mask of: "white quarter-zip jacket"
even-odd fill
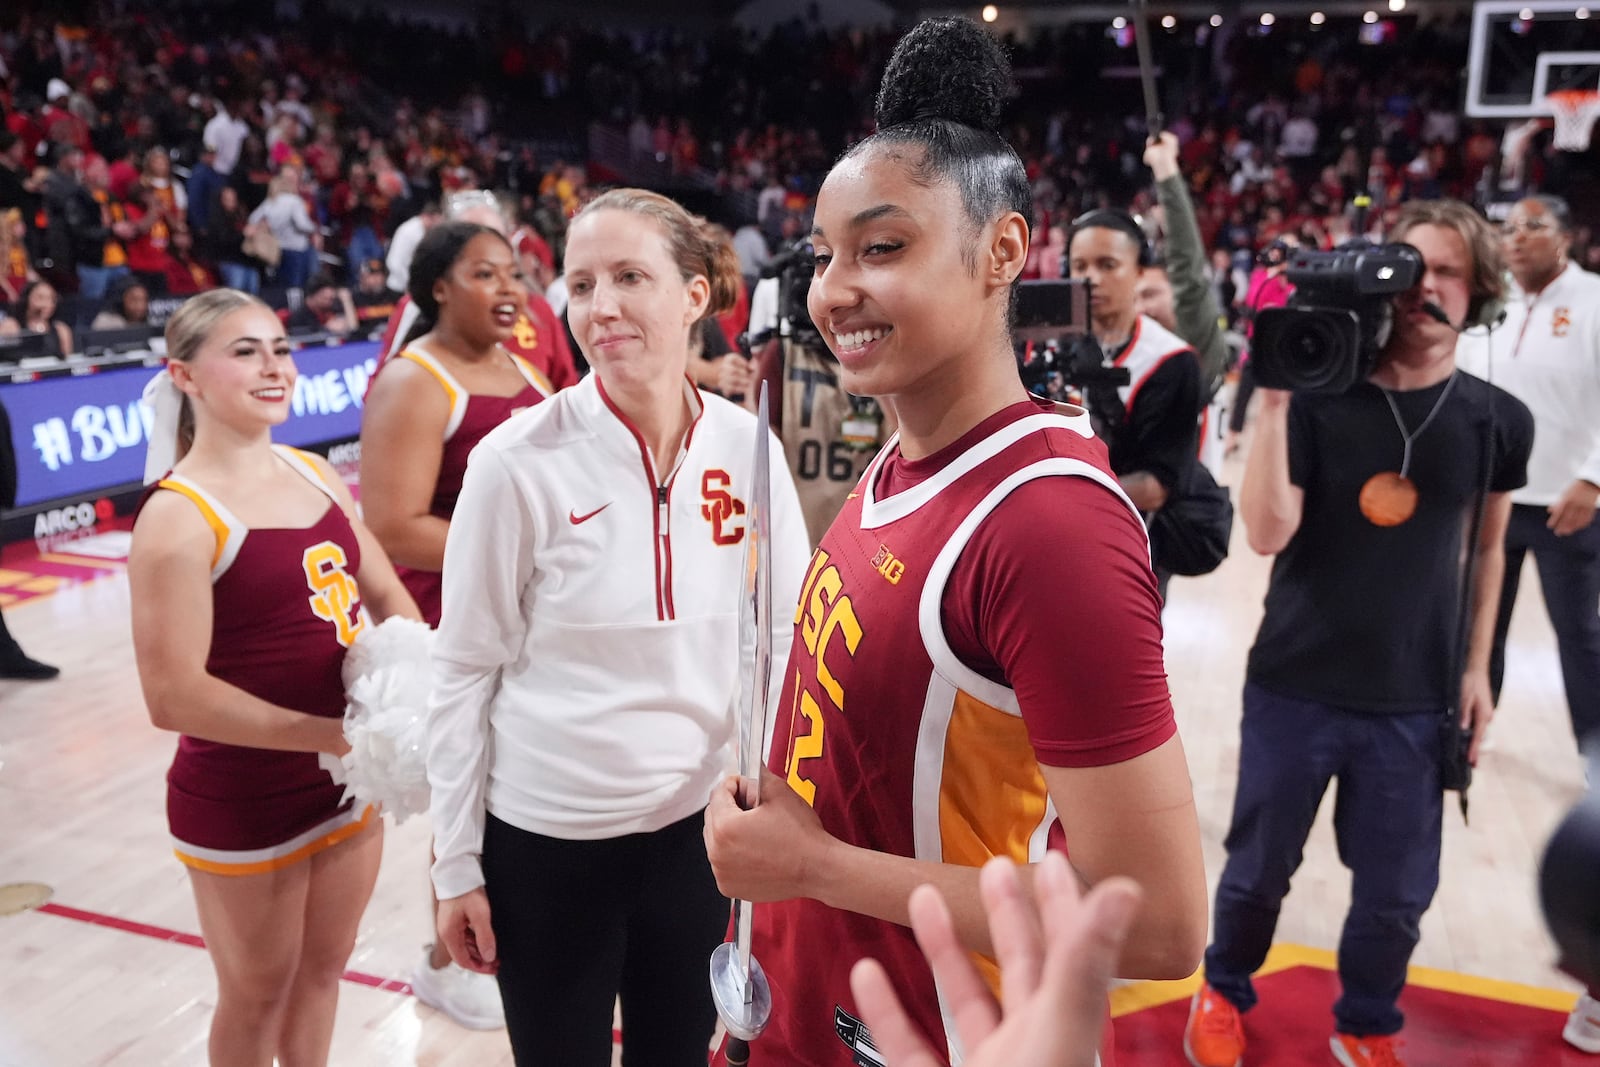
[[[1507,319],[1487,341],[1481,328],[1467,332],[1457,345],[1457,363],[1462,369],[1502,387],[1527,405],[1535,418],[1535,434],[1526,487],[1512,492],[1513,503],[1547,507],[1556,503],[1573,482],[1580,479],[1600,485],[1600,277],[1570,264],[1536,295],[1518,294],[1507,305]]]
[[[450,528],[444,561],[443,610],[435,652],[428,763],[436,857],[432,876],[440,898],[457,897],[483,884],[480,856],[486,811],[521,830],[566,839],[593,840],[659,829],[703,809],[715,784],[731,770],[740,664],[739,606],[744,588],[746,516],[755,441],[755,416],[684,382],[694,419],[673,470],[657,470],[643,440],[593,376],[501,424],[474,451]],[[782,449],[774,436],[771,447],[772,710],[783,679],[809,541]]]

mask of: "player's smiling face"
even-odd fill
[[[931,375],[950,375],[983,344],[985,292],[974,263],[988,229],[975,234],[957,185],[947,180],[917,181],[907,159],[911,146],[871,147],[840,162],[829,175],[818,195],[813,236],[817,264],[808,299],[808,311],[841,365],[843,387],[857,395],[891,396],[910,392]]]

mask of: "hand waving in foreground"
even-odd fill
[[[980,885],[1003,978],[1003,1001],[998,1005],[957,939],[947,907],[938,892],[925,884],[914,891],[910,901],[911,924],[951,1009],[966,1054],[965,1067],[1093,1067],[1104,1024],[1107,992],[1141,893],[1128,879],[1110,879],[1082,897],[1065,858],[1052,851],[1035,871],[1034,890],[1037,907],[1023,890],[1014,864],[995,858],[983,868]],[[893,1067],[939,1067],[944,1061],[929,1048],[905,1012],[881,964],[863,959],[851,973],[852,992],[878,1047]]]

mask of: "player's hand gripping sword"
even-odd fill
[[[748,811],[759,805],[772,663],[772,612],[770,578],[770,514],[769,417],[767,384],[760,385],[751,489],[746,518],[746,564],[739,616],[741,651],[753,650],[753,660],[743,679],[739,716],[739,772],[741,779],[740,805]],[[710,959],[710,982],[717,1011],[730,1036],[726,1050],[728,1067],[742,1067],[750,1061],[748,1044],[764,1030],[772,1009],[769,983],[751,951],[753,903],[743,900],[733,901],[735,940],[718,946]]]

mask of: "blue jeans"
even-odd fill
[[[1576,738],[1584,748],[1600,747],[1600,519],[1572,534],[1561,538],[1547,528],[1548,512],[1540,505],[1513,505],[1505,542],[1506,564],[1490,666],[1492,688],[1497,702],[1503,681],[1506,639],[1526,554],[1533,553],[1549,617],[1556,636],[1568,708]]]
[[[1205,980],[1239,1010],[1249,1010],[1258,1000],[1250,976],[1264,963],[1290,879],[1303,858],[1304,845],[1329,781],[1339,779],[1333,821],[1340,859],[1353,875],[1352,902],[1337,951],[1342,995],[1333,1008],[1338,1032],[1360,1035],[1386,1035],[1400,1031],[1404,1019],[1396,1005],[1419,934],[1419,923],[1438,886],[1442,814],[1439,731],[1443,711],[1398,715],[1370,714],[1279,696],[1249,682],[1244,688],[1238,787],[1231,826],[1225,844],[1229,857],[1216,892],[1214,940],[1205,955]]]
[[[224,286],[254,295],[259,294],[261,279],[259,270],[241,263],[224,261],[218,264],[220,274]]]
[[[102,299],[113,283],[129,274],[130,270],[126,265],[110,267],[94,267],[80,264],[75,267],[79,283],[79,295],[82,300],[93,301]]]
[[[383,244],[370,226],[360,226],[354,230],[347,250],[346,269],[350,285],[355,286],[359,280],[361,263],[371,259],[384,260]]]
[[[286,289],[303,289],[307,281],[315,271],[318,260],[318,254],[314,246],[298,251],[284,249],[277,271],[276,283]]]

